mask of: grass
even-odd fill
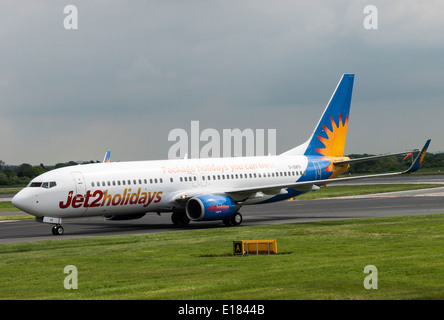
[[[246,299],[444,299],[444,214],[436,215],[365,219],[311,223],[182,231],[165,233],[68,240],[60,240],[0,245],[0,299],[233,299],[237,300]],[[232,255],[232,241],[243,239],[277,239],[279,254],[241,257]],[[78,290],[65,290],[63,269],[68,265],[75,265],[78,270]],[[366,265],[375,265],[378,271],[378,290],[366,290],[362,284],[367,275],[363,271]]]
[[[12,205],[10,201],[3,201],[5,202],[0,202],[0,212],[19,212],[20,210],[16,208]]]

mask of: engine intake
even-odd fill
[[[227,196],[213,195],[203,195],[189,199],[186,205],[186,213],[189,219],[195,221],[203,221],[218,220],[229,219],[235,214],[237,210],[237,206],[235,202],[231,198]]]

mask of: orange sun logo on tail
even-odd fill
[[[332,127],[331,131],[326,125],[322,125],[327,136],[326,138],[319,135],[317,137],[324,146],[324,148],[318,148],[314,150],[325,157],[321,157],[321,159],[327,159],[333,157],[343,157],[349,117],[348,118],[348,114],[344,122],[340,113],[339,116],[339,120],[337,125],[333,119],[334,118],[330,118]],[[333,171],[333,166],[331,163],[326,169],[326,171]]]

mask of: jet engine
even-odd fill
[[[237,210],[237,206],[233,199],[227,196],[213,195],[202,195],[191,198],[187,201],[186,206],[186,214],[190,220],[197,221],[222,220],[226,220],[232,218],[235,214]]]

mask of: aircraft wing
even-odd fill
[[[411,173],[417,171],[420,167],[424,159],[424,157],[431,140],[429,139],[426,143],[422,149],[418,154],[412,164],[407,170],[398,172],[390,173],[377,174],[349,177],[329,179],[317,180],[313,180],[300,182],[296,182],[289,184],[284,184],[268,185],[260,186],[253,188],[247,188],[225,191],[224,193],[238,199],[248,194],[252,194],[256,192],[262,192],[266,194],[272,194],[274,191],[274,194],[285,193],[285,188],[296,188],[296,189],[314,185],[322,185],[332,183],[341,182],[360,179],[380,177],[384,177],[393,176]],[[375,156],[378,157],[385,157],[390,155],[385,155],[383,156]],[[367,157],[373,159],[367,159],[370,160],[376,159],[373,157]],[[348,161],[339,161],[343,163]],[[400,154],[406,154],[405,153],[398,153]],[[398,155],[396,154],[390,154],[393,155]]]

